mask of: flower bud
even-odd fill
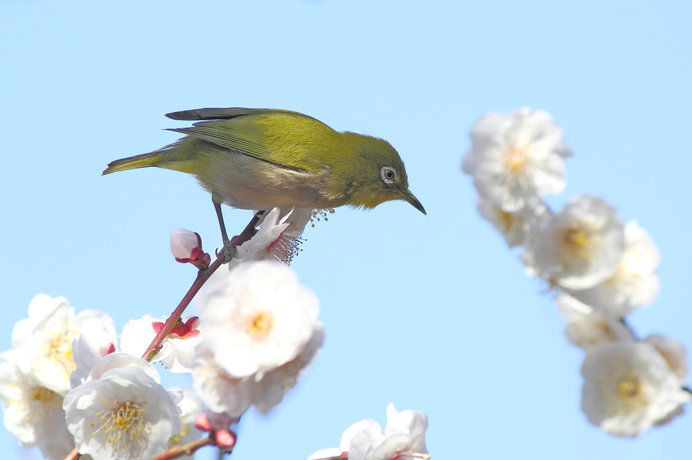
[[[210,262],[210,258],[209,254],[203,252],[200,235],[187,229],[180,228],[171,232],[170,241],[170,245],[171,251],[176,260],[181,263],[191,263],[201,269],[207,268]]]
[[[196,428],[202,431],[208,432],[212,430],[212,428],[209,420],[206,414],[202,413],[199,413],[195,419],[195,424]]]
[[[216,445],[218,447],[221,449],[229,450],[233,448],[236,442],[236,435],[231,431],[221,429],[223,430],[217,430],[214,434]]]

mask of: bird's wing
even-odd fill
[[[245,115],[253,115],[276,112],[286,112],[280,110],[256,108],[241,108],[235,107],[233,108],[208,108],[196,109],[174,112],[166,114],[166,117],[176,120],[204,120],[225,119],[229,119]]]
[[[315,172],[324,166],[319,156],[314,155],[315,150],[325,145],[324,136],[330,136],[334,131],[326,125],[313,118],[294,112],[265,109],[204,109],[195,112],[202,116],[212,116],[211,112],[203,112],[207,110],[216,110],[214,117],[222,115],[227,118],[215,118],[194,123],[192,127],[169,129],[174,131],[206,141],[234,152],[243,154],[291,170],[303,172]],[[184,115],[189,118],[194,115]]]

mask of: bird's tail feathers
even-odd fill
[[[106,169],[101,173],[104,175],[120,171],[155,166],[158,164],[160,154],[160,150],[148,153],[142,154],[116,160],[109,163]]]

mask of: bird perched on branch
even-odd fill
[[[338,132],[314,118],[295,112],[271,109],[225,108],[207,108],[170,113],[165,116],[172,119],[197,121],[190,127],[169,129],[187,135],[174,143],[152,152],[112,161],[102,174],[152,166],[180,171],[196,176],[201,185],[209,191],[220,219],[220,204],[225,203],[236,208],[265,210],[273,207],[327,209],[344,205],[371,208],[390,200],[404,200],[425,214],[424,207],[410,191],[404,164],[395,149],[385,140],[350,132]]]

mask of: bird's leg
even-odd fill
[[[228,237],[222,213],[221,205],[222,199],[215,195],[212,195],[212,200],[217,216],[221,232],[223,244],[222,252],[224,253],[225,261],[227,264],[235,256],[236,252],[235,246],[231,242]]]

